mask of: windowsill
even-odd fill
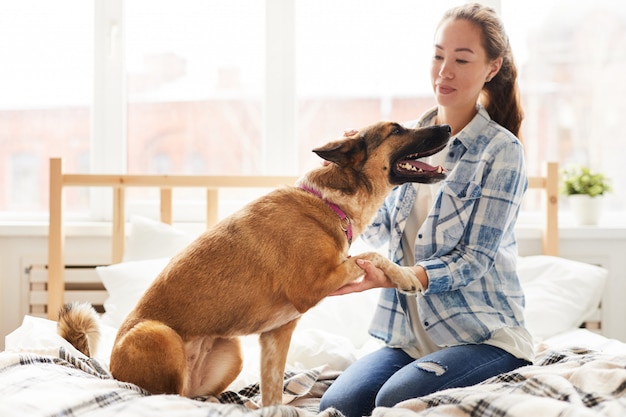
[[[48,221],[0,221],[0,237],[46,237],[48,234]],[[85,221],[74,222],[69,221],[65,229],[65,236],[111,236],[110,231],[111,227],[110,223],[105,222]]]
[[[621,212],[616,212],[604,213],[598,225],[590,226],[582,225],[578,225],[575,220],[573,213],[565,211],[558,213],[559,223],[559,235],[561,239],[621,239],[626,238],[626,215]],[[541,228],[541,217],[539,213],[521,213],[516,226],[517,235],[518,239],[540,236]]]

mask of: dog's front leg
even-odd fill
[[[282,404],[282,399],[284,376],[285,365],[292,334],[299,319],[295,319],[279,327],[260,334],[259,338],[261,351],[261,387],[262,405],[265,406]]]

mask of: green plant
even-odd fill
[[[602,195],[607,192],[611,191],[610,179],[601,173],[593,173],[588,167],[582,166],[576,166],[563,170],[563,184],[561,190],[562,194],[567,195],[573,195],[580,194],[587,195],[591,197]]]

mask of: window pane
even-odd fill
[[[126,4],[126,60],[128,83],[128,173],[209,174],[257,174],[261,168],[262,107],[264,88],[264,2],[256,0],[184,0],[174,2],[170,0],[128,0]]]
[[[48,209],[48,159],[52,156],[63,157],[66,170],[74,172],[85,172],[89,170],[88,158],[90,146],[90,110],[93,94],[93,3],[85,0],[23,0],[14,2],[3,1],[0,7],[0,53],[3,63],[0,69],[0,188],[0,209],[5,217],[19,216],[23,218],[33,214],[42,215]],[[68,201],[70,211],[86,210],[85,199],[76,198]]]
[[[614,1],[570,2],[559,0],[526,1],[502,0],[502,11],[520,72],[522,99],[525,110],[525,120],[521,129],[526,149],[529,172],[539,173],[545,160],[558,161],[563,169],[570,164],[585,164],[608,175],[613,181],[615,190],[607,196],[607,210],[625,209],[626,183],[621,172],[623,150],[626,140],[622,134],[623,98],[626,94],[626,83],[622,82],[626,67],[626,3]],[[565,209],[568,203],[566,199],[561,199]]]
[[[303,167],[314,166],[320,162],[310,150],[341,135],[345,129],[362,127],[380,120],[407,121],[418,118],[422,112],[434,105],[429,73],[432,42],[436,26],[445,10],[464,1],[456,0],[421,2],[410,0],[369,1],[357,0],[301,0],[296,3],[296,70],[298,109],[297,129],[298,133],[300,162]]]

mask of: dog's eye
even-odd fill
[[[395,125],[391,132],[391,135],[396,135],[401,134],[404,130],[404,128],[400,125]]]

